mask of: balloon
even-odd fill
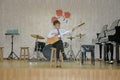
[[[56,10],[56,15],[58,16],[62,16],[63,12],[63,11],[59,9],[60,10]]]
[[[71,14],[70,12],[64,12],[65,19],[66,18],[70,18]]]
[[[52,17],[51,21],[52,23],[57,20],[57,17]]]

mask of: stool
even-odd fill
[[[51,53],[50,63],[50,67],[54,66],[55,68],[57,64],[56,52],[56,48],[52,48]],[[63,56],[61,52],[60,53],[60,66],[62,67],[63,60]],[[54,65],[53,63],[54,61]]]
[[[91,63],[94,65],[95,64],[94,51],[95,46],[93,45],[81,45],[82,50],[81,51],[82,57],[81,64],[84,64],[84,60],[86,59],[86,52],[91,52]]]
[[[30,55],[29,51],[29,47],[21,47],[20,52],[20,60],[21,60],[23,56],[24,61],[26,59],[29,59],[29,53]]]
[[[0,47],[0,60],[3,61],[3,47]]]

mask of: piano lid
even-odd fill
[[[110,30],[113,29],[115,29],[116,25],[117,27],[120,21],[120,19],[117,20],[115,20],[111,25]]]
[[[104,25],[98,37],[99,38],[105,37],[106,35],[105,36],[105,32],[107,29],[108,25]]]
[[[108,26],[109,25],[104,25],[101,31],[102,32],[106,31]]]
[[[116,32],[115,27],[118,26],[118,25],[120,21],[120,19],[119,19],[117,20],[116,20],[112,23],[110,28],[105,32],[106,34],[106,36],[113,35],[115,35]]]

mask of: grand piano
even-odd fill
[[[100,53],[100,60],[102,57],[102,47],[104,47],[104,60],[106,60],[106,54],[108,54],[106,50],[107,50],[106,45],[106,44],[110,43],[108,44],[115,44],[116,54],[116,60],[118,64],[120,62],[119,57],[119,52],[120,38],[120,19],[119,19],[117,20],[116,20],[112,23],[110,27],[108,29],[108,25],[104,25],[102,31],[99,33],[97,33],[96,45],[97,43],[99,45]],[[113,51],[110,47],[110,52],[112,50],[111,54],[112,52],[113,54]],[[113,49],[113,46],[112,47]]]
[[[108,25],[104,25],[102,28],[100,33],[97,33],[97,39],[93,39],[95,40],[93,42],[97,44],[98,46],[99,44],[99,50],[100,56],[99,54],[99,59],[102,60],[102,48],[104,45],[104,43],[99,41],[102,40],[100,39],[106,37],[105,32],[106,30],[107,32],[107,29]]]

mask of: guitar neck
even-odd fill
[[[73,29],[71,30],[76,29],[80,27],[86,23],[81,23],[81,24],[73,28]]]

